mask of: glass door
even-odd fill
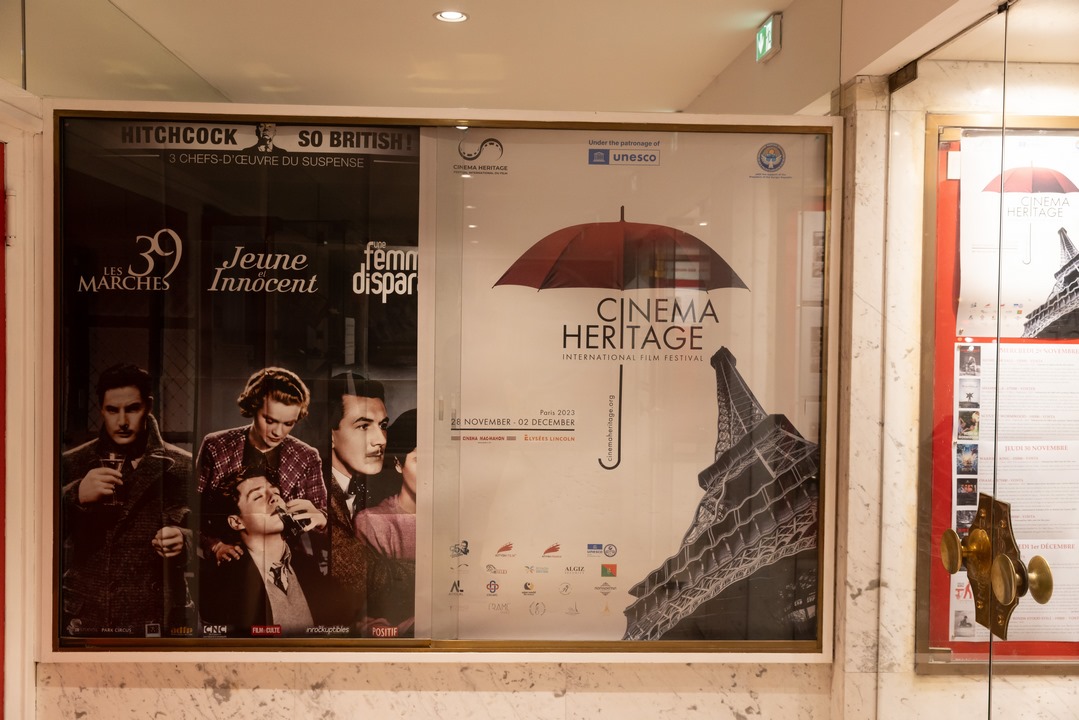
[[[1074,699],[1046,691],[1053,677],[1075,671],[1079,657],[1079,557],[1079,388],[1074,381],[1079,365],[1079,129],[1075,61],[1064,29],[1079,21],[1075,8],[1048,0],[1027,0],[1000,7],[995,15],[918,62],[918,88],[893,92],[892,129],[909,127],[915,108],[926,113],[923,307],[922,418],[922,557],[919,562],[918,670],[966,675],[968,697],[985,697],[985,714],[994,718],[1070,716]]]
[[[1072,715],[1075,700],[1046,691],[1057,677],[1074,673],[1079,655],[1079,459],[1079,385],[1074,381],[1079,367],[1079,251],[1075,248],[1079,233],[1079,55],[1072,42],[1079,27],[1079,9],[1074,4],[1045,0],[1025,0],[1010,5],[1004,14],[1003,116],[998,174],[982,189],[998,206],[997,301],[995,423],[992,428],[994,508],[990,577],[995,605],[993,622],[1000,627],[990,658],[990,713],[993,718]],[[1046,673],[1038,682],[1012,683],[1017,674]]]

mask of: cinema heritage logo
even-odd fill
[[[484,151],[489,149],[493,150],[497,149],[498,154],[495,159],[500,159],[504,153],[504,148],[501,142],[496,138],[490,137],[481,141],[478,147],[470,151],[465,149],[465,137],[460,141],[458,147],[458,153],[463,160],[472,161],[479,159],[483,155]]]
[[[462,138],[458,146],[458,154],[464,162],[453,164],[453,173],[460,175],[508,175],[508,165],[498,163],[504,154],[504,148],[500,140],[494,137],[488,137],[479,142],[478,146],[470,147],[466,143],[466,138]],[[482,157],[487,162],[477,162]]]
[[[562,325],[562,347],[563,351],[578,350],[619,351],[667,351],[680,350],[699,351],[703,349],[705,324],[719,324],[718,314],[709,298],[699,302],[697,298],[647,298],[641,299],[605,297],[596,304],[596,322],[586,324]]]
[[[79,276],[77,292],[126,291],[165,291],[170,289],[168,278],[178,269],[183,253],[183,243],[179,235],[171,229],[164,228],[151,235],[138,235],[135,239],[136,248],[135,257],[127,266],[105,266],[95,275]]]

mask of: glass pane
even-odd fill
[[[1021,669],[1032,664],[1067,663],[1074,668],[1079,652],[1079,611],[1075,590],[1079,583],[1074,549],[1079,541],[1079,498],[1072,483],[1063,481],[1079,472],[1079,406],[1072,391],[1079,348],[1079,322],[1071,300],[1076,282],[1075,238],[1079,237],[1079,166],[1079,119],[1076,115],[1078,51],[1073,40],[1079,29],[1079,9],[1072,3],[1049,0],[1024,0],[1007,11],[1006,42],[1004,139],[999,179],[993,191],[1000,194],[1001,257],[1003,266],[1000,303],[1013,317],[1008,325],[1001,324],[996,437],[997,498],[1010,506],[1010,517],[998,518],[998,526],[1007,522],[1015,541],[1004,544],[1010,560],[1000,573],[1001,579],[1020,581],[1006,608],[1013,608],[1007,642],[995,646],[995,666],[1014,660]],[[1045,697],[1040,714],[1066,714],[1074,705],[1074,698],[1043,693],[1044,681],[1012,682],[994,682],[992,709],[997,717],[1016,716],[1034,694]]]
[[[439,321],[437,401],[447,403],[435,445],[460,465],[440,461],[437,492],[457,509],[457,518],[436,517],[434,596],[448,597],[434,633],[469,641],[784,641],[787,649],[812,650],[820,640],[819,513],[826,240],[827,134],[816,130],[729,133],[505,128],[443,129],[437,132]]]
[[[23,0],[0,0],[0,79],[19,87],[24,87],[23,68]]]
[[[915,624],[918,639],[914,659],[919,673],[949,673],[946,686],[916,678],[921,706],[978,717],[988,713],[990,665],[994,645],[988,559],[974,553],[984,530],[992,534],[991,517],[979,515],[979,498],[992,498],[995,486],[993,428],[996,406],[994,370],[997,366],[998,322],[1009,321],[997,295],[1000,278],[1000,195],[984,189],[999,174],[1004,80],[1004,13],[989,17],[917,61],[917,79],[893,92],[890,118],[889,249],[886,263],[900,262],[905,249],[894,245],[900,236],[921,247],[921,266],[921,293],[920,298],[899,284],[886,300],[888,307],[902,307],[908,300],[921,309],[922,327],[919,360],[904,361],[905,338],[887,342],[886,354],[920,377],[921,416],[918,433],[920,489],[916,501],[919,508],[918,603]],[[894,678],[881,674],[881,697],[895,695]],[[924,184],[911,187],[901,179],[909,174],[924,177]],[[922,207],[922,216],[910,218],[909,207]]]
[[[918,63],[918,81],[893,95],[891,173],[903,166],[905,134],[915,137],[918,110],[965,114],[930,116],[926,146],[926,245],[923,350],[923,510],[922,594],[919,663],[922,670],[1007,675],[1007,682],[989,680],[986,706],[989,717],[1016,717],[1031,713],[1030,697],[1046,697],[1037,714],[1068,714],[1075,699],[1043,693],[1046,662],[1075,664],[1077,617],[1071,595],[1078,500],[1066,479],[1075,475],[1077,426],[1072,393],[1077,333],[1069,301],[1077,222],[1079,121],[1075,117],[1075,54],[1071,38],[1079,15],[1071,4],[1040,0],[1023,0]],[[948,576],[937,557],[941,533],[950,524],[964,537],[962,571]],[[948,686],[951,694],[980,693],[976,685],[957,680]],[[1051,600],[1049,574],[1046,565],[1055,569]],[[985,529],[983,553],[976,533]]]
[[[124,13],[112,2],[73,2],[69,0],[35,0],[25,3],[25,90],[40,96],[74,98],[146,100],[177,100],[219,102],[229,100],[182,60]]]

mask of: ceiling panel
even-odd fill
[[[470,14],[468,23],[440,24],[432,15],[446,6],[432,1],[330,0],[304,5],[276,0],[162,2],[158,0],[111,0],[116,7],[230,101],[383,106],[560,109],[619,111],[668,111],[683,108],[738,54],[752,45],[755,29],[770,12],[782,9],[768,0],[681,0],[663,3],[645,0],[552,0],[536,5],[500,0],[465,0],[454,7]]]

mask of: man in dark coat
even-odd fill
[[[189,513],[188,492],[192,466],[190,453],[164,442],[154,416],[150,375],[140,368],[127,364],[112,366],[103,372],[96,387],[103,424],[98,438],[64,453],[61,464],[61,529],[64,545],[61,571],[62,634],[69,636],[117,637],[192,633],[194,617],[184,573],[192,547],[191,531],[186,528]]]

